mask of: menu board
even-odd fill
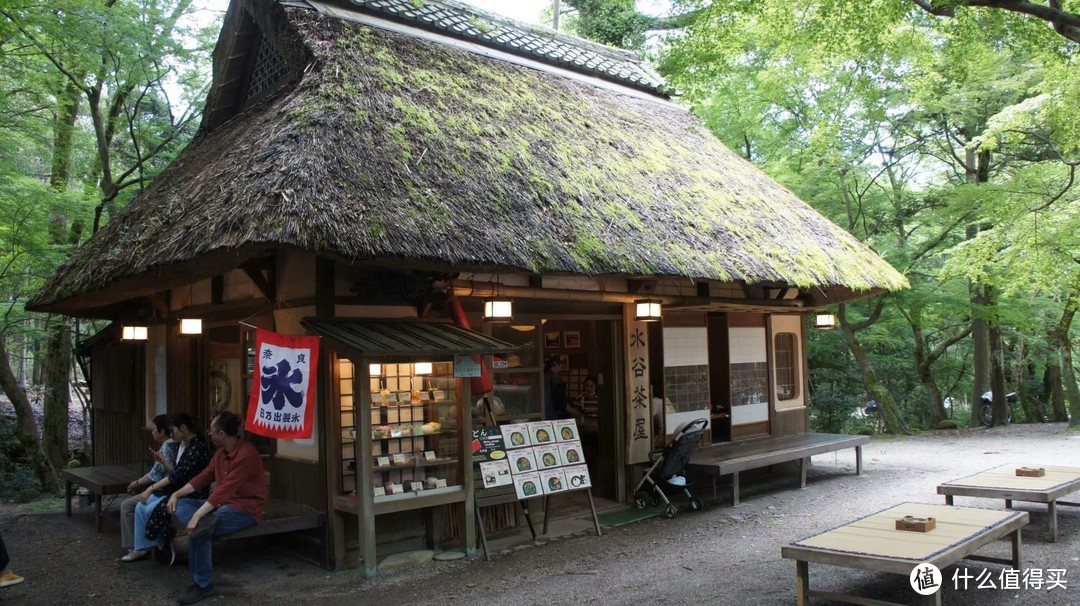
[[[484,488],[508,485],[513,483],[511,471],[509,463],[506,459],[484,462],[479,465]]]
[[[566,467],[563,470],[566,477],[569,490],[574,490],[591,487],[591,481],[586,464],[584,465]]]
[[[472,459],[475,464],[490,461],[505,459],[506,457],[503,434],[499,427],[484,427],[472,429]]]
[[[560,469],[543,470],[539,473],[542,487],[545,495],[567,491],[567,481],[564,472]]]
[[[511,449],[531,446],[532,444],[529,432],[526,424],[508,424],[500,427],[506,448]]]
[[[521,473],[534,471],[538,470],[537,462],[532,448],[513,450],[509,456],[512,473]]]
[[[541,487],[540,477],[538,472],[531,472],[518,474],[513,476],[513,480],[518,498],[525,499],[541,495],[543,491]]]
[[[550,422],[535,422],[526,424],[529,434],[530,440],[533,445],[554,444],[555,440],[554,431]]]
[[[558,442],[566,442],[579,441],[580,439],[575,419],[565,419],[563,420],[557,420],[552,423],[555,436]]]
[[[553,445],[537,446],[533,447],[534,456],[540,470],[559,467],[563,464],[558,445]]]
[[[493,427],[483,436],[474,431],[474,458],[477,452],[485,453],[489,460],[481,460],[480,467],[484,488],[513,484],[519,499],[589,488],[591,484],[575,419],[525,423],[500,426],[497,436]]]

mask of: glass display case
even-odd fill
[[[365,412],[370,415],[373,483],[371,490],[376,504],[413,496],[433,495],[461,489],[457,404],[458,380],[453,377],[453,364],[449,362],[428,363],[374,363],[369,365],[370,379],[367,387],[371,405]],[[354,392],[355,365],[349,360],[341,357],[338,363],[337,389],[340,406],[341,448],[341,493],[347,495],[358,491],[358,450],[364,442],[358,439],[360,398]]]

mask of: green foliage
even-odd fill
[[[941,430],[945,430],[958,429],[959,426],[956,421],[949,419],[939,421],[935,429]]]
[[[935,427],[938,421],[927,406],[931,386],[945,396],[959,397],[971,394],[971,342],[963,333],[975,317],[1003,324],[1007,337],[1006,368],[1011,386],[1030,379],[1057,353],[1045,344],[1045,335],[1059,319],[1070,286],[1080,279],[1076,176],[1080,154],[1080,123],[1074,117],[1080,98],[1076,47],[1036,20],[1003,11],[960,11],[953,19],[937,19],[908,2],[885,0],[863,3],[817,0],[793,8],[782,0],[686,0],[675,11],[701,11],[690,26],[669,37],[660,54],[660,71],[684,94],[683,98],[718,136],[829,217],[858,236],[905,273],[913,288],[890,298],[877,321],[856,331],[884,390],[893,395],[909,427]],[[811,334],[812,398],[816,427],[834,431],[850,425],[844,412],[856,404],[845,392],[863,393],[862,378],[836,335],[821,337],[829,345],[819,348]],[[971,305],[969,287],[972,280],[988,286],[996,296],[991,306]],[[929,359],[928,373],[920,376],[914,365],[916,350]],[[972,184],[968,162],[983,161],[980,184]],[[851,308],[853,324],[869,317],[869,306]],[[975,238],[966,233],[970,225],[977,226]]]

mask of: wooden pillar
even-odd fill
[[[465,494],[465,499],[463,505],[463,514],[462,527],[464,549],[467,557],[474,557],[476,553],[476,521],[474,495],[475,488],[472,458],[472,451],[471,404],[473,396],[471,392],[471,380],[462,378],[459,382],[459,395],[457,405],[457,413],[459,418],[458,447],[460,453],[461,467],[459,471],[461,475]],[[481,364],[490,364],[490,356],[484,356]]]
[[[337,357],[321,340],[320,345],[320,360],[324,361],[318,367],[316,396],[317,402],[316,412],[317,418],[316,425],[319,429],[319,450],[318,473],[324,480],[327,527],[325,533],[325,560],[332,570],[342,570],[345,566],[344,518],[335,509],[335,499],[338,495],[340,468],[340,416],[335,395],[337,391],[333,381],[337,375],[335,367]],[[334,317],[334,262],[317,256],[315,280],[316,318],[327,319]]]
[[[361,568],[364,578],[373,578],[377,573],[374,502],[373,501],[373,466],[370,379],[369,358],[363,357],[354,361],[354,381],[353,390],[354,412],[354,425],[358,428],[354,448],[359,451],[354,454],[357,465],[357,499],[359,507],[359,540],[362,559]]]

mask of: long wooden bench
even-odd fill
[[[319,528],[324,524],[325,515],[321,512],[306,506],[278,499],[269,498],[263,511],[263,521],[250,528],[220,537],[214,537],[216,541],[230,540],[285,533]],[[186,532],[186,527],[174,514],[173,523],[180,537]]]
[[[125,494],[129,483],[143,475],[141,464],[130,464],[128,465],[117,465],[68,468],[61,470],[61,476],[65,483],[65,513],[69,518],[72,514],[72,507],[73,487],[77,485],[90,491],[94,497],[96,531],[101,532],[102,508],[102,499],[106,496]]]
[[[739,506],[739,472],[797,460],[800,468],[800,488],[806,488],[808,459],[814,455],[854,447],[856,454],[856,475],[862,475],[862,446],[869,442],[869,436],[814,433],[803,433],[792,435],[766,438],[714,445],[702,448],[691,457],[688,467],[689,472],[712,476],[714,500],[719,478],[726,475],[732,475],[732,506]]]

